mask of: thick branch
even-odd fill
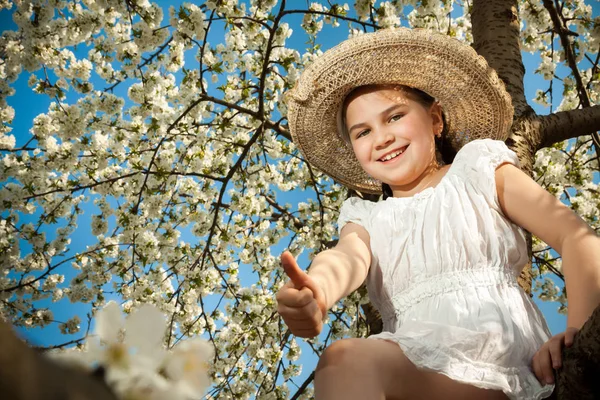
[[[511,95],[516,117],[532,113],[532,109],[527,103],[524,92],[524,78],[525,72],[520,49],[520,30],[517,5],[517,0],[474,0],[471,18],[472,22],[473,44],[474,49],[487,60],[488,64],[494,69],[505,84],[507,91]]]
[[[540,125],[542,140],[538,149],[551,146],[556,143],[569,139],[585,135],[593,134],[600,130],[600,105],[585,108],[560,112],[545,116],[539,116]]]
[[[560,400],[590,400],[600,398],[600,382],[598,378],[600,375],[600,305],[595,311],[576,336],[572,346],[564,349],[562,367],[558,370],[557,377],[557,387],[555,391],[556,397]]]
[[[10,326],[0,320],[0,394],[3,399],[22,400],[62,399],[67,400],[116,400],[115,396],[101,380],[79,371],[58,365],[36,352],[16,337]]]

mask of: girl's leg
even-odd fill
[[[484,400],[504,400],[508,398],[502,392],[482,389],[455,381],[442,374],[417,369],[404,354],[397,344],[389,341],[369,339],[344,339],[334,343],[325,350],[317,366],[315,380],[315,398],[319,400],[334,400],[338,399],[349,400],[418,400],[422,399],[465,400],[471,399]]]

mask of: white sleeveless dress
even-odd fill
[[[518,165],[518,158],[503,142],[485,139],[470,142],[459,151],[452,165],[436,187],[427,189],[410,198],[391,198],[375,203],[356,198],[347,199],[341,208],[338,223],[340,231],[347,222],[354,222],[368,230],[373,258],[367,282],[370,299],[382,315],[384,332],[370,337],[397,342],[405,354],[417,367],[442,373],[455,380],[483,388],[501,390],[512,399],[540,399],[552,394],[553,385],[542,386],[530,368],[533,355],[550,337],[549,330],[539,310],[519,286],[516,280],[528,259],[524,231],[504,216],[499,205],[495,183],[495,168],[506,162]]]

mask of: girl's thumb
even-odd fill
[[[286,274],[298,289],[309,285],[310,278],[308,276],[298,265],[292,254],[288,251],[285,251],[281,256],[281,261],[283,269]]]

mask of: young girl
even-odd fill
[[[324,316],[332,305],[367,281],[370,298],[382,315],[385,331],[366,339],[344,339],[332,344],[321,357],[315,375],[315,397],[321,399],[541,399],[553,393],[553,369],[560,366],[562,345],[567,345],[600,301],[600,240],[583,221],[518,169],[518,158],[504,143],[512,122],[512,109],[509,96],[493,70],[471,48],[443,35],[402,29],[367,34],[351,39],[328,51],[306,70],[289,96],[289,125],[295,141],[309,162],[354,190],[383,194],[384,200],[374,203],[356,197],[347,199],[339,212],[339,244],[315,257],[308,275],[299,268],[290,253],[282,254],[282,264],[290,279],[277,294],[278,310],[293,334],[310,338],[320,333]],[[538,309],[518,285],[517,277],[529,258],[523,228],[536,235],[561,253],[569,296],[568,330],[552,338]]]

